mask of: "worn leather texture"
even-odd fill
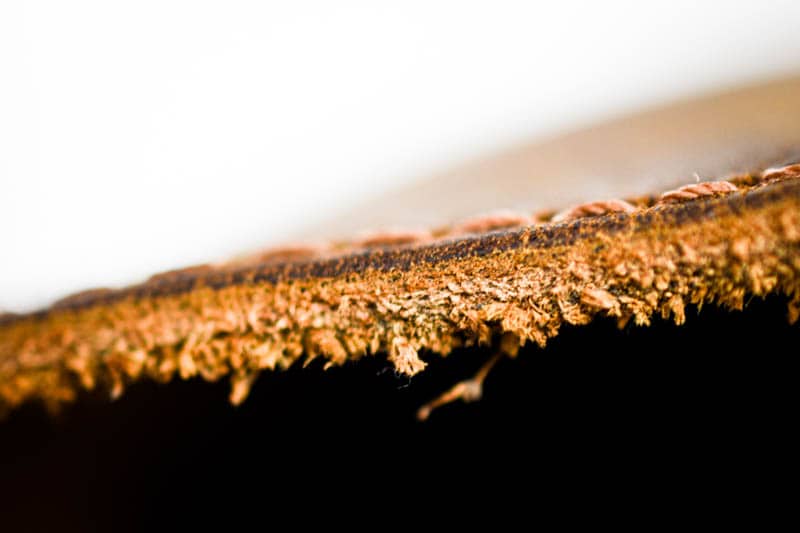
[[[567,509],[558,516],[673,517],[678,509],[730,515],[730,493],[751,504],[754,486],[777,507],[790,498],[776,483],[794,456],[797,324],[800,289],[800,171],[791,155],[800,147],[800,83],[797,79],[712,97],[621,120],[474,163],[384,199],[368,199],[352,215],[318,229],[284,247],[247,254],[223,264],[177,269],[128,288],[88,290],[32,314],[0,316],[0,400],[7,413],[0,421],[0,527],[5,531],[67,531],[207,528],[213,509],[235,510],[251,508],[265,527],[284,519],[301,524],[304,512],[327,517],[317,506],[323,500],[352,520],[384,506],[391,520],[453,498],[471,519],[500,497],[503,506],[490,517],[498,525],[515,507],[538,526],[541,506]],[[423,424],[414,420],[416,410],[454,383],[462,383],[498,354],[504,355],[486,381],[481,402],[448,404]],[[614,502],[586,507],[599,494]],[[759,512],[761,528],[771,519]],[[587,496],[576,506],[576,490]]]

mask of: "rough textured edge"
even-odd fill
[[[119,291],[98,291],[80,295],[38,314],[7,317],[0,327],[0,402],[9,408],[34,397],[54,406],[73,399],[78,388],[109,387],[113,398],[122,393],[126,384],[146,377],[163,381],[197,375],[212,381],[231,374],[233,403],[243,401],[258,372],[323,357],[327,365],[339,365],[367,354],[386,353],[398,372],[413,376],[426,366],[418,354],[422,349],[444,355],[459,346],[493,342],[502,332],[544,346],[563,324],[586,324],[597,316],[613,316],[622,326],[631,320],[645,326],[655,314],[683,323],[685,305],[710,303],[741,310],[746,297],[778,293],[788,295],[790,320],[797,320],[800,297],[800,173],[793,166],[739,179],[739,188],[687,186],[665,200],[640,201],[636,210],[614,208],[615,213],[450,240],[417,247],[367,250],[327,259],[295,260],[223,269],[207,267],[161,275],[142,285]],[[698,194],[686,197],[690,187]]]
[[[532,215],[510,212],[491,213],[430,231],[392,231],[369,234],[351,241],[322,244],[294,244],[266,250],[217,265],[204,264],[157,274],[140,284],[117,290],[105,288],[90,289],[61,299],[48,309],[22,316],[12,314],[0,315],[0,325],[27,316],[43,317],[53,311],[105,305],[131,297],[146,298],[178,294],[206,287],[220,289],[227,286],[297,279],[334,277],[366,270],[407,270],[421,263],[433,263],[474,255],[482,255],[518,246],[521,239],[526,239],[525,245],[543,247],[560,244],[588,231],[614,231],[613,222],[609,225],[606,219],[594,217],[619,212],[646,216],[649,208],[736,191],[736,185],[748,187],[800,177],[800,164],[793,163],[779,168],[771,168],[759,173],[730,176],[729,180],[694,183],[660,195],[624,200],[605,200],[574,206],[560,212],[537,213]],[[536,235],[528,235],[533,227]]]

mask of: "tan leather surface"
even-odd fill
[[[206,268],[164,274],[129,289],[83,293],[43,312],[0,319],[0,413],[35,398],[54,407],[77,398],[80,390],[103,387],[116,399],[131,382],[200,377],[212,382],[229,375],[232,385],[230,401],[241,404],[260,371],[281,370],[321,358],[325,367],[340,366],[370,354],[385,357],[397,373],[410,377],[424,370],[433,353],[445,356],[460,347],[495,344],[506,355],[514,355],[506,344],[520,346],[533,341],[543,348],[567,325],[582,326],[602,317],[614,319],[621,328],[630,323],[645,326],[658,317],[684,323],[687,309],[708,305],[740,310],[752,299],[773,295],[786,302],[790,324],[800,319],[800,164],[742,177],[738,186],[728,182],[697,183],[659,196],[655,203],[599,216],[591,212],[566,221],[521,226],[503,231],[447,239],[421,246],[380,246],[327,259],[264,263],[231,270]]]
[[[800,76],[705,97],[622,118],[581,131],[518,147],[484,160],[474,161],[379,198],[366,200],[349,214],[306,231],[300,238],[320,239],[349,237],[366,229],[433,227],[466,217],[499,209],[516,209],[529,212],[562,208],[586,201],[632,197],[689,183],[697,173],[701,180],[719,178],[729,173],[747,170],[800,154]]]

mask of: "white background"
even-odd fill
[[[800,70],[800,1],[537,2],[335,2],[69,1],[1,0],[0,5],[0,308],[25,311],[76,289],[136,282],[154,271],[213,260],[290,237],[302,228],[386,189],[505,146],[587,124],[638,108]]]

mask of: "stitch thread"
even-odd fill
[[[708,196],[738,191],[738,187],[727,181],[711,181],[694,184],[686,185],[675,190],[667,191],[660,196],[659,203],[670,203],[683,201]]]
[[[611,213],[619,212],[630,213],[636,211],[636,207],[629,203],[623,200],[606,200],[586,203],[575,206],[558,213],[552,217],[551,222],[556,223],[569,221],[584,217],[599,216]]]

